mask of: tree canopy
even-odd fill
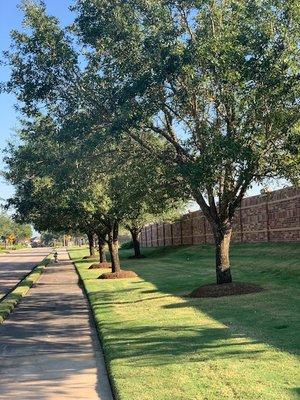
[[[173,203],[171,192],[177,201],[192,195],[211,225],[216,245],[216,271],[218,284],[231,282],[229,251],[233,218],[247,190],[254,182],[261,183],[267,178],[286,177],[294,183],[299,182],[299,98],[300,14],[297,0],[285,2],[278,0],[230,1],[120,0],[99,0],[92,2],[76,0],[73,9],[76,15],[73,25],[63,29],[56,18],[48,15],[44,4],[28,2],[23,5],[26,31],[12,33],[13,47],[7,54],[13,73],[6,88],[16,93],[21,111],[27,121],[23,140],[28,143],[31,138],[47,142],[48,155],[38,161],[48,169],[41,181],[47,186],[46,176],[56,175],[55,185],[63,196],[69,193],[74,182],[89,198],[81,203],[90,207],[88,214],[96,213],[111,237],[111,246],[116,243],[119,222],[140,221],[147,215],[162,215]],[[17,187],[23,191],[32,184],[32,178]],[[28,147],[30,163],[37,163]],[[53,165],[60,165],[61,172],[49,169]],[[96,192],[102,201],[91,200]],[[19,154],[11,165],[17,165]],[[150,169],[154,179],[147,177]]]

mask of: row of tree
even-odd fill
[[[19,224],[14,221],[10,216],[2,212],[0,215],[0,238],[2,243],[5,248],[8,246],[25,243],[27,241],[29,241],[32,235],[32,230],[30,225],[26,224]]]
[[[184,201],[191,197],[197,202],[212,227],[216,249],[216,272],[218,284],[231,282],[229,251],[232,229],[232,221],[244,195],[253,182],[260,183],[266,178],[283,177],[297,183],[299,178],[299,105],[300,13],[297,1],[260,0],[246,1],[191,0],[187,1],[169,0],[99,0],[95,2],[76,0],[72,9],[75,14],[74,23],[63,29],[56,18],[48,15],[44,4],[28,2],[23,5],[25,31],[12,33],[13,45],[7,55],[13,73],[6,89],[16,93],[23,118],[20,134],[21,145],[9,149],[7,178],[16,186],[16,195],[11,201],[17,211],[17,218],[33,222],[38,229],[77,229],[99,237],[100,256],[103,243],[108,243],[114,273],[120,269],[117,247],[118,229],[121,223],[130,230],[138,253],[137,237],[144,224],[180,209]]]
[[[141,257],[138,236],[145,223],[172,217],[182,211],[183,203],[180,182],[170,175],[168,168],[151,157],[138,145],[131,141],[123,141],[106,147],[106,151],[102,151],[103,144],[85,149],[76,140],[72,145],[62,140],[65,130],[54,125],[48,118],[41,117],[24,125],[20,135],[23,144],[10,148],[10,154],[6,159],[9,169],[6,177],[16,186],[16,195],[9,201],[16,211],[15,218],[19,221],[31,221],[39,231],[48,230],[59,232],[84,232],[88,236],[91,256],[95,255],[94,236],[97,235],[101,263],[105,261],[104,247],[107,242],[111,257],[113,272],[118,272],[120,268],[118,252],[118,242],[119,228],[121,224],[129,230],[132,236],[136,257]]]

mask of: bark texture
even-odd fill
[[[106,262],[106,255],[104,245],[99,245],[99,259],[100,263],[105,262]]]
[[[216,272],[217,284],[231,283],[232,279],[230,267],[229,253],[231,237],[232,231],[231,224],[216,224],[213,228],[215,242],[216,252]]]
[[[101,233],[97,233],[98,240],[99,254],[99,259],[100,263],[105,262],[106,262],[105,245],[105,235]]]
[[[90,233],[86,236],[88,236],[89,248],[90,255],[93,256],[95,255],[94,237],[93,233]]]
[[[138,228],[131,228],[130,230],[132,238],[134,253],[134,257],[139,258],[143,257],[142,256],[140,248],[140,244],[139,237],[140,229]]]
[[[108,245],[111,258],[112,268],[112,272],[118,272],[121,270],[119,256],[118,232],[118,223],[114,222],[116,223],[113,223],[110,230],[108,234]]]

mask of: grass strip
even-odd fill
[[[2,324],[9,314],[13,311],[16,306],[20,301],[28,292],[32,285],[36,283],[39,279],[45,268],[50,261],[49,255],[39,264],[16,285],[14,289],[13,289],[7,294],[3,297],[0,303],[0,324]]]
[[[108,377],[110,384],[112,390],[113,398],[117,400],[120,398],[117,392],[117,387],[107,358],[107,354],[103,348],[103,341],[104,339],[101,332],[101,329],[97,321],[97,312],[92,296],[90,296],[89,288],[86,281],[85,277],[82,273],[82,270],[78,266],[75,260],[72,256],[73,252],[77,250],[81,252],[85,255],[88,255],[88,251],[87,248],[80,246],[75,246],[70,249],[72,250],[68,249],[68,253],[71,261],[72,261],[78,276],[80,285],[81,285],[88,300],[89,305],[93,315],[94,321],[96,328],[97,334],[103,350],[103,354],[108,374]],[[98,262],[98,258],[96,255],[95,258],[87,260],[85,263],[87,267],[89,266],[97,260]],[[97,275],[99,274],[99,270],[95,270]],[[111,269],[107,269],[107,273],[111,271]],[[104,270],[103,268],[102,274]]]
[[[142,260],[127,260],[132,251],[122,251],[122,268],[134,270],[140,278],[105,281],[97,279],[101,271],[87,269],[93,260],[82,260],[87,250],[69,251],[83,282],[91,305],[108,367],[113,389],[118,400],[225,400],[290,400],[299,398],[299,385],[300,373],[297,355],[299,351],[299,307],[300,303],[299,274],[300,257],[298,244],[249,244],[235,245],[231,248],[234,281],[260,284],[265,290],[259,293],[210,299],[192,299],[184,296],[198,286],[214,281],[214,249],[210,246],[186,246],[175,248],[142,249],[147,257]]]

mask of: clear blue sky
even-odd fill
[[[14,0],[0,0],[0,52],[9,48],[10,42],[10,31],[13,29],[22,29],[22,12],[17,8],[20,1]],[[18,125],[18,117],[14,109],[15,98],[11,95],[5,94],[0,94],[0,108],[1,112],[0,125],[0,169],[3,169],[3,150],[6,146],[7,140],[11,139],[14,134],[14,130]],[[68,9],[73,2],[72,0],[45,0],[49,13],[58,17],[63,26],[69,24],[73,18],[72,14]],[[0,198],[8,198],[13,192],[13,188],[6,183],[0,177]],[[4,81],[8,79],[9,75],[9,69],[6,67],[0,66],[0,81]],[[260,189],[258,186],[254,185],[254,186],[247,195],[258,194]],[[269,185],[275,189],[280,187],[284,184],[283,180],[282,182],[274,182]],[[1,53],[1,59],[3,58]]]

